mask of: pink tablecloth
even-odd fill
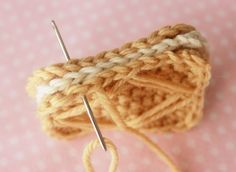
[[[94,54],[100,50],[114,48],[130,40],[144,36],[161,26],[182,22],[194,25],[202,32],[209,41],[213,71],[213,78],[207,94],[207,100],[205,108],[205,115],[199,126],[190,131],[185,133],[162,135],[153,134],[148,135],[164,148],[185,172],[232,172],[236,170],[236,118],[235,114],[236,108],[236,48],[236,4],[234,0],[211,0],[207,1],[173,0],[149,0],[145,1],[137,0],[109,1],[101,0],[93,1],[71,0],[65,1],[49,0],[23,0],[7,1],[1,0],[0,5],[0,75],[1,79],[0,88],[0,172],[38,172],[42,171],[73,172],[80,172],[84,171],[81,158],[83,148],[90,140],[95,138],[95,133],[69,142],[53,140],[43,133],[39,122],[35,114],[36,104],[26,96],[25,88],[26,80],[31,73],[33,69],[53,63],[65,61],[61,50],[51,27],[50,20],[55,19],[60,28],[70,54],[77,57]],[[118,147],[121,158],[118,171],[123,172],[165,172],[169,170],[167,166],[160,161],[145,145],[129,134],[113,131],[103,131],[104,135],[110,137]],[[107,172],[110,155],[99,149],[92,158],[97,172]]]

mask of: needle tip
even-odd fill
[[[51,23],[54,28],[55,28],[55,24],[56,25],[54,20],[51,20]]]

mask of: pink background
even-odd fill
[[[36,103],[27,96],[25,89],[26,79],[34,69],[54,63],[65,62],[63,55],[49,21],[55,19],[61,31],[71,56],[78,57],[95,54],[101,50],[114,48],[125,42],[145,36],[161,26],[182,22],[194,25],[202,32],[209,41],[213,71],[212,81],[207,93],[207,100],[205,108],[205,115],[199,126],[190,131],[184,133],[159,135],[155,134],[148,135],[162,146],[185,172],[223,172],[236,171],[236,118],[235,114],[236,108],[236,22],[236,4],[234,0],[211,0],[207,1],[201,0],[196,1],[184,0],[166,1],[156,0],[145,1],[137,0],[109,1],[101,0],[93,1],[71,0],[65,1],[49,0],[21,0],[9,1],[0,0],[0,128],[0,172],[39,172],[43,171],[72,172],[80,172],[84,171],[81,157],[83,148],[90,140],[95,138],[95,133],[69,142],[54,140],[41,131],[41,126],[35,114]],[[166,172],[170,169],[141,142],[131,135],[116,131],[103,131],[104,135],[111,138],[118,147],[121,158],[118,171],[123,172],[140,172],[144,171],[153,172]],[[92,156],[96,172],[106,172],[108,167],[110,155],[100,149]]]

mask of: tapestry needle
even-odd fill
[[[106,145],[101,132],[99,128],[95,118],[93,114],[93,112],[89,104],[86,96],[82,96],[82,99],[86,109],[87,113],[92,124],[94,128],[95,132],[102,147],[105,152],[107,149]],[[70,59],[70,57],[63,40],[58,28],[54,20],[51,21],[51,22],[54,30],[56,34],[57,38],[62,49],[64,55],[67,61],[71,60]]]

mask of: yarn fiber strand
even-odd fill
[[[87,134],[93,131],[92,127],[81,98],[82,95],[86,95],[99,125],[103,129],[116,129],[132,133],[145,143],[155,153],[171,168],[173,172],[180,172],[180,170],[176,165],[161,148],[145,135],[145,132],[165,133],[166,132],[179,132],[186,131],[197,125],[203,116],[203,110],[205,90],[209,83],[211,75],[211,67],[208,59],[207,42],[202,36],[194,27],[184,24],[178,24],[173,26],[167,26],[155,31],[147,37],[125,44],[119,48],[99,53],[94,56],[70,60],[66,63],[61,63],[52,65],[36,70],[33,75],[29,79],[27,86],[28,93],[37,100],[38,106],[38,116],[42,124],[43,128],[50,136],[63,139],[68,139]],[[92,142],[87,150],[84,162],[88,171],[92,171],[92,166],[89,160],[90,153],[95,149],[97,142]],[[115,148],[111,146],[111,152],[115,152]],[[115,158],[112,164],[117,164]],[[112,153],[113,157],[118,154]]]
[[[96,148],[100,146],[99,142],[96,138],[96,140],[91,141],[86,147],[84,150],[83,155],[83,161],[85,168],[87,172],[95,172],[93,167],[91,161],[90,157],[92,153]],[[104,140],[108,150],[111,152],[112,160],[111,158],[111,163],[109,168],[109,172],[115,172],[117,168],[118,164],[119,158],[117,150],[115,146],[112,142],[112,141],[107,138],[104,138]]]

